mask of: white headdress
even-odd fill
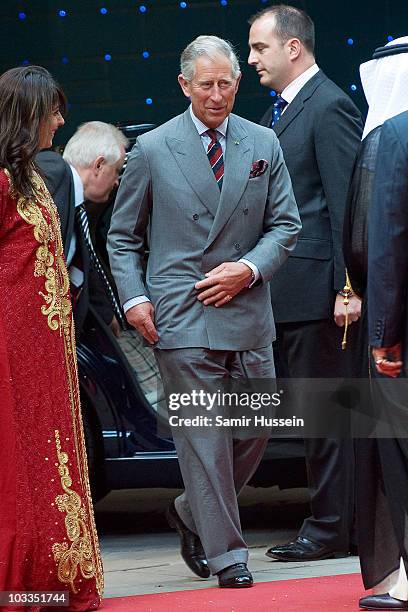
[[[408,35],[394,40],[383,47],[376,49],[372,60],[364,63],[360,66],[360,75],[364,91],[369,107],[367,118],[364,129],[363,138],[376,127],[383,124],[386,120],[408,110]]]

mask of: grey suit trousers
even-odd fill
[[[229,428],[206,428],[205,434],[199,436],[189,427],[171,427],[185,487],[184,493],[175,500],[176,509],[183,522],[200,537],[211,572],[215,574],[235,563],[246,563],[248,559],[248,549],[242,535],[237,498],[239,493],[254,473],[263,455],[268,438],[233,439]],[[166,349],[156,349],[155,353],[165,388],[166,382],[178,376],[198,380],[200,388],[205,386],[206,379],[212,391],[217,380],[231,378],[275,378],[272,346],[246,351],[216,351],[203,348]],[[188,406],[184,408],[183,416],[193,415]]]

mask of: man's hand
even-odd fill
[[[132,307],[126,313],[126,317],[129,324],[133,326],[151,345],[158,341],[158,335],[154,323],[154,308],[151,302],[147,301]]]
[[[245,264],[241,262],[225,262],[206,273],[206,278],[196,283],[195,287],[199,292],[197,299],[207,305],[213,304],[217,307],[222,306],[226,304],[247,285],[252,275],[251,269]]]
[[[338,294],[337,294],[335,302],[334,311],[334,318],[335,322],[339,327],[343,327],[345,325],[346,315],[346,307],[344,304],[344,297]],[[349,323],[355,322],[360,318],[361,314],[361,300],[357,296],[353,295],[349,298],[349,304],[347,305],[348,319]]]
[[[113,316],[112,320],[109,326],[112,332],[116,338],[119,338],[121,334],[121,328],[117,319],[116,320],[116,316]]]
[[[394,378],[400,375],[403,364],[401,357],[401,342],[400,342],[393,346],[388,348],[383,347],[379,348],[372,348],[372,353],[375,363],[377,371],[381,374]]]

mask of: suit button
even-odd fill
[[[199,218],[199,214],[195,213],[193,216],[193,220],[197,221]]]
[[[249,211],[248,208],[246,208],[243,210],[243,214],[246,215],[247,215]]]
[[[234,246],[236,250],[240,250],[241,246],[239,243],[235,243]]]

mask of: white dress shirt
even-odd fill
[[[288,104],[283,110],[282,114],[285,112],[289,105],[294,99],[303,87],[319,70],[319,66],[315,63],[295,79],[284,89],[280,95]]]
[[[74,228],[71,238],[69,249],[67,256],[67,265],[71,282],[77,287],[80,287],[84,281],[84,272],[75,266],[71,265],[71,263],[75,254],[77,246],[77,236]],[[72,172],[74,187],[74,203],[75,209],[83,203],[85,198],[82,180],[80,176],[74,167],[70,165],[71,172]]]

